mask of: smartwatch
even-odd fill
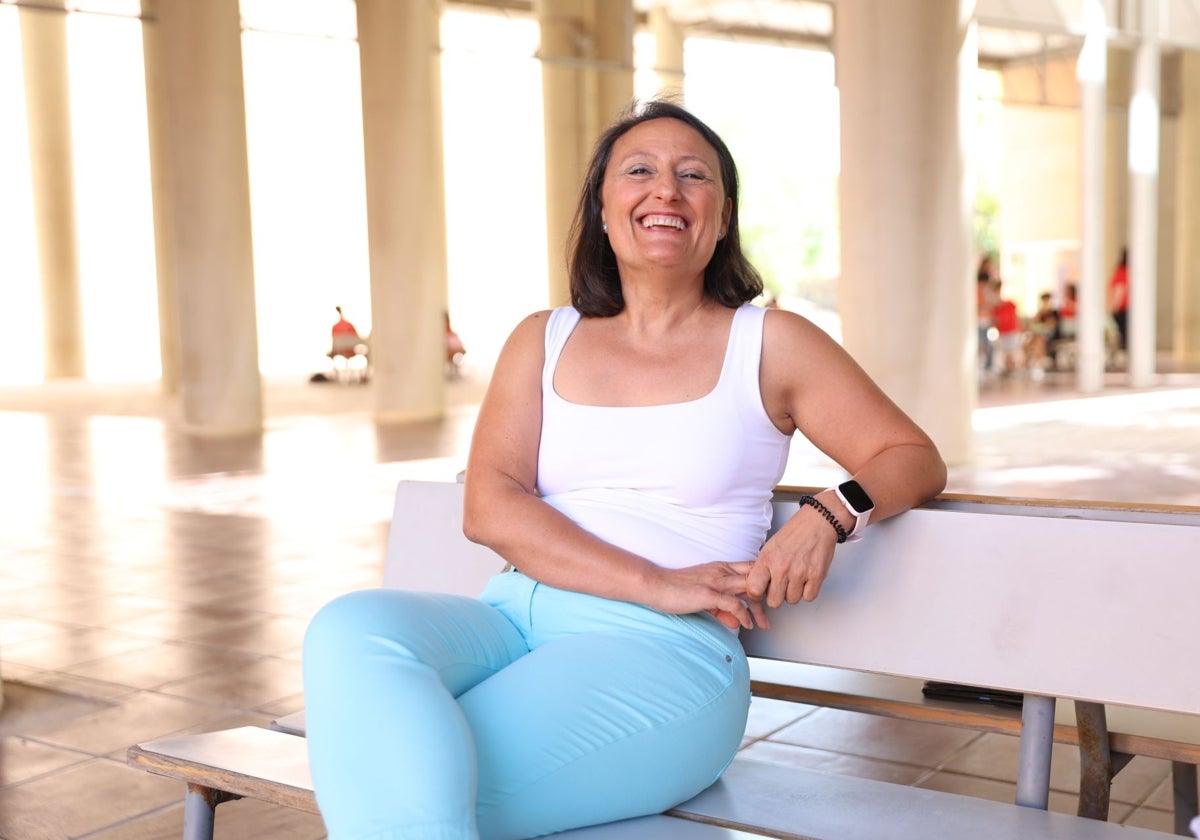
[[[858,482],[854,480],[849,480],[837,485],[834,489],[837,497],[856,519],[855,527],[850,531],[848,539],[853,539],[863,531],[875,506],[873,501]]]

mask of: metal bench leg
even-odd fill
[[[1172,762],[1174,798],[1174,834],[1192,837],[1189,825],[1200,809],[1197,780],[1197,765],[1182,762]]]
[[[1016,793],[1016,804],[1047,811],[1049,791],[1051,756],[1053,741],[1055,706],[1055,698],[1026,694],[1023,699],[1018,774]]]
[[[223,802],[241,798],[235,795],[194,784],[188,783],[184,811],[183,840],[213,840],[216,807]]]
[[[1075,706],[1081,764],[1080,792],[1077,812],[1078,816],[1107,821],[1110,804],[1111,780],[1114,774],[1112,757],[1107,728],[1105,706],[1099,703],[1076,701]]]

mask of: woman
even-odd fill
[[[816,598],[838,542],[864,525],[905,510],[942,490],[946,468],[932,443],[825,333],[795,314],[745,304],[761,291],[761,281],[740,250],[736,170],[726,145],[705,124],[674,104],[655,100],[628,114],[599,139],[573,226],[571,269],[573,306],[532,315],[516,328],[503,350],[479,414],[466,473],[464,531],[516,566],[493,579],[478,600],[391,591],[353,593],[330,604],[315,618],[305,643],[305,686],[313,780],[331,838],[522,838],[665,810],[711,785],[731,760],[743,735],[749,701],[747,664],[734,631],[768,624],[767,609]],[[819,493],[766,544],[772,489],[782,475],[792,434],[798,430],[840,463],[862,486]]]

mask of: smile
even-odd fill
[[[646,216],[641,219],[640,223],[643,228],[650,229],[661,229],[665,228],[679,230],[686,230],[688,226],[687,222],[683,219],[677,216],[669,215],[660,215],[652,214]]]

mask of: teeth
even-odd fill
[[[642,219],[642,225],[644,228],[659,227],[667,227],[680,230],[686,229],[686,224],[683,219],[675,216],[663,215],[648,215]]]

